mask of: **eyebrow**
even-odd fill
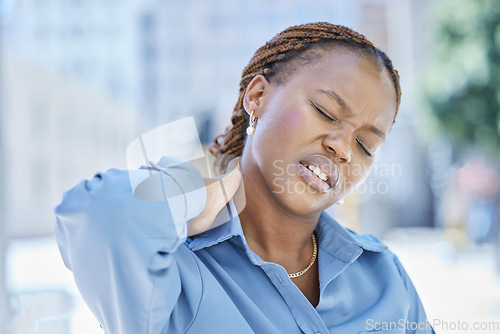
[[[385,141],[385,135],[383,131],[376,127],[370,124],[371,125],[367,125],[368,130],[369,130],[374,133],[374,134],[378,136],[384,141]]]
[[[342,108],[345,113],[350,114],[352,113],[352,109],[350,107],[338,94],[331,90],[329,90],[319,89],[318,92],[326,95],[332,99],[337,102],[338,105]]]
[[[329,90],[319,89],[318,92],[326,95],[330,98],[334,100],[343,110],[346,113],[351,115],[352,111],[351,107],[347,104],[345,100],[341,98],[338,94],[331,90]],[[380,137],[384,142],[385,140],[385,133],[381,130],[373,125],[369,124],[371,125],[367,125],[367,128],[376,135]]]

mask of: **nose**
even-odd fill
[[[323,144],[329,153],[331,153],[334,158],[341,163],[345,164],[350,163],[352,154],[351,146],[347,135],[343,136],[338,133],[325,136],[323,140]]]

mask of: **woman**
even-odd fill
[[[258,50],[243,72],[239,98],[226,133],[216,138],[211,148],[224,185],[224,192],[213,180],[203,179],[194,167],[167,157],[153,166],[165,189],[184,194],[183,206],[167,205],[168,201],[145,201],[134,197],[127,171],[110,170],[80,184],[65,194],[63,201],[55,210],[57,217],[56,236],[65,264],[73,273],[81,294],[107,333],[433,333],[414,287],[397,258],[385,245],[372,236],[359,235],[342,227],[324,211],[351,191],[365,179],[395,120],[401,97],[398,74],[385,54],[376,48],[363,36],[347,28],[327,23],[314,23],[287,28]],[[215,227],[211,224],[224,207],[233,213],[224,224]],[[234,215],[235,202],[246,203],[239,215]]]

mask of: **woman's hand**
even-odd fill
[[[244,193],[240,163],[240,156],[230,161],[224,174],[214,178],[204,178],[207,192],[207,200],[204,208],[200,214],[187,222],[188,236],[190,236],[202,233],[212,227],[216,217],[219,213],[233,197],[239,200],[235,204],[239,212],[244,208]]]

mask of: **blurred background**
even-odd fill
[[[329,209],[342,224],[362,233],[372,233],[382,239],[399,256],[418,290],[431,323],[439,333],[500,333],[500,0],[317,0],[313,1],[291,0],[182,0],[0,0],[0,274],[0,324],[2,333],[102,334],[99,325],[80,297],[70,272],[64,266],[53,237],[54,218],[53,207],[61,201],[63,192],[85,178],[112,167],[126,168],[125,149],[138,135],[173,120],[193,115],[203,143],[207,144],[226,127],[237,98],[240,75],[255,50],[287,26],[322,20],[345,25],[362,33],[388,54],[401,74],[403,97],[398,119],[367,181],[348,197],[343,205]],[[458,322],[467,323],[467,329],[457,327]]]

